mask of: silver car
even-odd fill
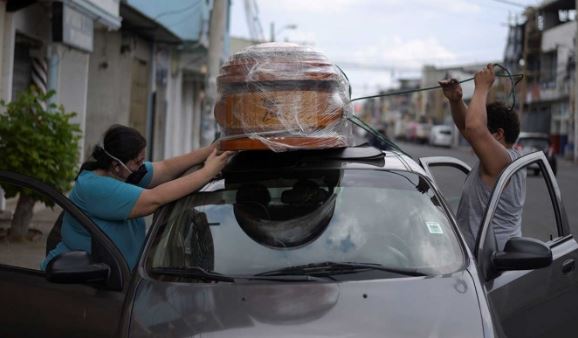
[[[420,164],[398,151],[381,151],[369,146],[334,150],[289,152],[278,154],[270,152],[242,152],[236,155],[220,176],[199,191],[162,208],[156,213],[137,267],[130,272],[119,250],[103,232],[67,199],[41,183],[14,173],[0,172],[0,182],[25,186],[49,197],[82,223],[93,236],[92,252],[73,252],[57,257],[45,273],[0,265],[0,337],[463,337],[575,337],[578,312],[578,274],[575,270],[578,246],[569,229],[556,181],[543,154],[535,152],[512,163],[502,174],[493,193],[474,253],[467,249],[452,213],[429,172],[431,166],[451,166],[468,173],[468,166],[452,158],[424,158]],[[515,171],[534,162],[544,169],[556,211],[559,234],[547,243],[527,238],[512,238],[503,251],[497,251],[490,223],[501,191]]]
[[[429,144],[433,146],[451,147],[453,142],[453,133],[454,127],[445,125],[438,125],[432,127],[430,132],[429,139]]]

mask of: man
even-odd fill
[[[501,172],[513,161],[522,156],[512,147],[518,136],[520,127],[517,114],[500,103],[487,104],[487,95],[495,79],[494,69],[491,64],[474,75],[475,88],[473,96],[468,107],[462,99],[462,90],[460,84],[454,79],[439,82],[445,96],[449,101],[454,122],[464,137],[470,144],[479,160],[466,179],[457,213],[458,224],[470,249],[475,251],[475,245],[483,217],[493,188]],[[518,172],[513,176],[502,194],[492,221],[493,228],[499,250],[503,249],[509,238],[521,236],[521,228],[522,208],[525,200],[526,178],[525,170]]]

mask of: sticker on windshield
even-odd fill
[[[439,223],[435,222],[426,222],[426,225],[428,229],[431,234],[443,234],[443,232],[442,228]]]

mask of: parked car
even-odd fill
[[[538,151],[542,151],[546,156],[553,172],[557,175],[557,161],[554,150],[551,144],[548,134],[541,133],[527,132],[521,132],[514,146],[523,155]],[[540,169],[537,164],[532,166],[527,169],[531,169],[536,176],[540,173]]]
[[[431,124],[426,123],[411,122],[406,125],[406,140],[417,143],[424,144],[428,142],[431,128]]]
[[[501,191],[515,171],[531,163],[548,166],[544,153],[534,153],[517,160],[504,170],[490,199],[490,206],[482,225],[482,234],[473,253],[467,248],[449,208],[428,168],[447,165],[468,173],[470,167],[452,158],[423,158],[419,164],[399,151],[381,151],[370,146],[343,149],[278,153],[264,151],[238,153],[220,175],[201,190],[157,210],[136,268],[131,272],[117,247],[95,224],[64,196],[34,179],[13,173],[0,172],[0,183],[24,186],[48,197],[81,223],[92,236],[92,252],[69,252],[55,258],[45,272],[0,264],[0,337],[278,337],[321,336],[344,337],[481,337],[574,336],[578,305],[578,274],[574,270],[578,247],[570,231],[555,178],[547,175],[560,234],[547,243],[527,238],[512,238],[503,250],[497,250],[490,225]]]
[[[451,147],[453,142],[453,127],[445,125],[438,125],[432,127],[430,133],[429,140],[429,144],[433,146],[438,146]]]

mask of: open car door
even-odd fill
[[[91,255],[85,252],[71,252],[55,257],[45,272],[39,269],[40,261],[38,261],[38,268],[18,266],[4,260],[0,261],[0,337],[115,337],[122,317],[122,310],[129,283],[130,271],[121,253],[111,240],[103,233],[97,225],[64,196],[47,185],[29,177],[0,170],[0,184],[5,187],[9,185],[27,189],[43,196],[59,206],[82,224],[92,237]],[[44,256],[44,250],[40,250],[40,255]]]
[[[496,323],[507,337],[575,337],[578,333],[578,275],[575,264],[578,259],[578,245],[570,231],[559,188],[554,175],[543,152],[537,152],[520,158],[512,163],[503,171],[494,188],[480,229],[475,252],[481,277],[485,280],[484,287]],[[499,201],[512,176],[521,171],[525,174],[526,167],[533,164],[539,166],[546,185],[551,205],[544,205],[543,208],[553,208],[553,224],[537,224],[543,227],[551,227],[549,238],[539,240],[527,237],[510,238],[503,249],[498,248],[491,224]],[[526,236],[524,226],[533,220],[522,218],[522,236]]]

